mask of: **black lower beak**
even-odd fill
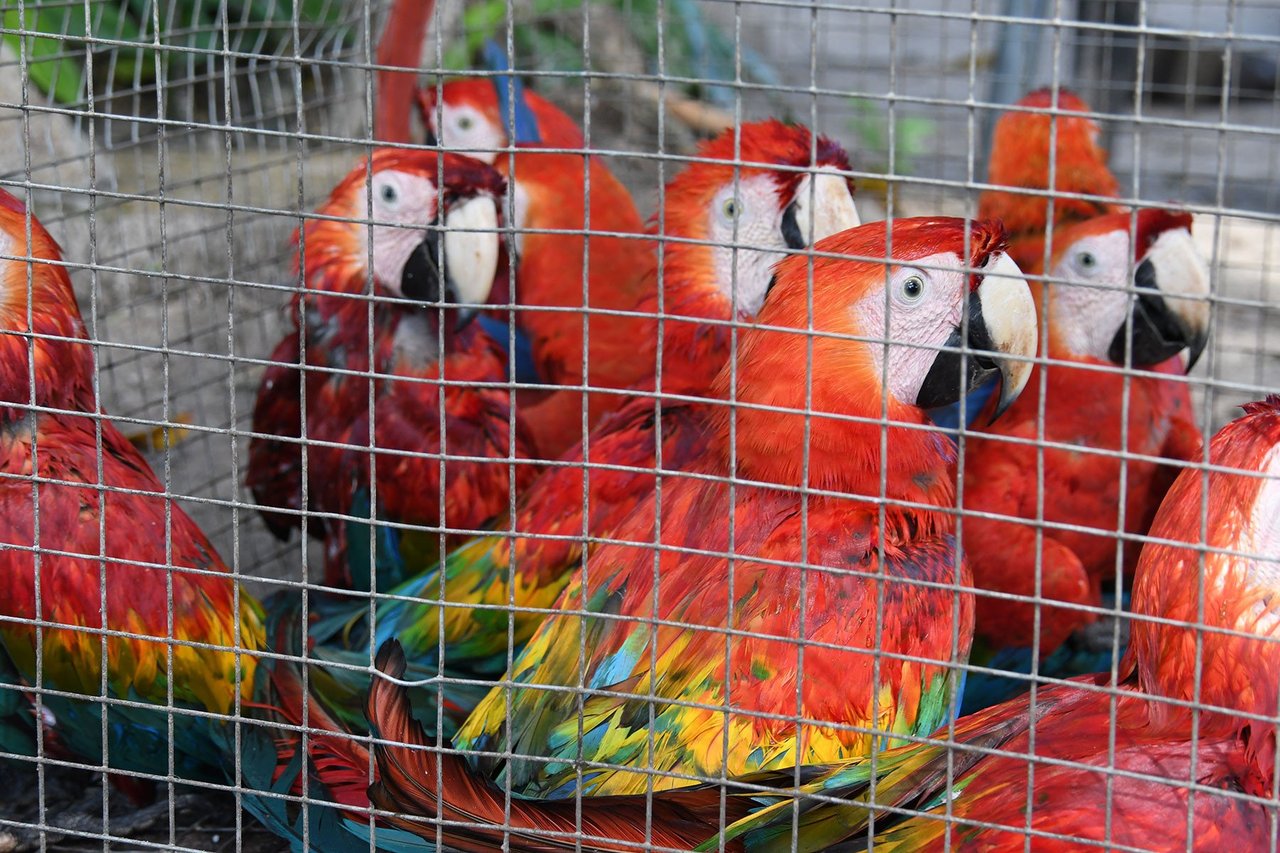
[[[447,272],[448,261],[442,255],[439,232],[434,230],[413,250],[406,262],[401,277],[401,292],[404,297],[440,308],[442,302],[458,303],[457,295],[449,283]],[[461,330],[477,316],[477,308],[466,305],[452,307],[455,319],[455,328]]]
[[[1191,351],[1186,370],[1190,371],[1206,345],[1205,337],[1190,333],[1184,324],[1170,309],[1158,288],[1155,266],[1148,259],[1141,262],[1135,271],[1134,282],[1138,292],[1131,311],[1131,321],[1120,328],[1109,347],[1108,356],[1113,363],[1121,365],[1128,363],[1137,367],[1154,366],[1174,357],[1186,347]]]
[[[960,328],[955,328],[945,344],[947,349],[938,353],[917,395],[916,406],[927,409],[948,406],[966,397],[969,393],[995,376],[1001,375],[1001,369],[994,356],[995,348],[983,317],[980,299],[975,296],[969,299],[967,344],[963,341]],[[998,417],[1012,400],[1004,401],[1004,394],[994,416]],[[962,354],[959,350],[963,346],[966,351]]]
[[[433,230],[413,251],[406,261],[402,273],[400,293],[406,298],[433,304],[441,303],[443,292],[442,284],[443,278],[441,268],[444,260],[440,252],[439,233]]]
[[[793,202],[785,209],[781,227],[781,232],[786,245],[793,250],[800,251],[807,248],[804,238],[797,219],[797,204]]]

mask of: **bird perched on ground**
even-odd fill
[[[307,691],[295,663],[270,656],[266,609],[236,581],[212,545],[133,446],[101,412],[93,388],[94,355],[58,248],[48,233],[15,197],[0,189],[0,256],[0,325],[0,581],[0,742],[6,751],[62,759],[109,770],[112,781],[140,803],[154,796],[155,782],[170,779],[234,784],[243,790],[242,803],[272,829],[298,842],[305,834],[325,852],[369,849],[334,824],[338,814],[322,803],[326,799],[351,808],[353,786],[326,788],[303,761],[358,756],[363,748],[336,737],[347,729],[325,712],[343,697],[323,695],[342,678],[315,668]],[[305,777],[310,805],[306,820],[292,818],[288,801],[254,792],[301,792]],[[302,755],[298,725],[311,731],[312,753]],[[293,722],[289,731],[269,727],[281,719]],[[357,790],[366,805],[367,771]]]
[[[1095,528],[1099,534],[1046,526],[1040,549],[1035,526],[975,517],[965,519],[963,541],[979,588],[1028,597],[1036,596],[1036,565],[1041,566],[1041,598],[1075,605],[1098,606],[1118,565],[1116,532],[1143,533],[1176,471],[1148,459],[1119,459],[1117,452],[1177,461],[1193,458],[1201,446],[1187,383],[1176,378],[1189,371],[1207,342],[1209,271],[1190,238],[1190,216],[1154,209],[1131,212],[1108,202],[1026,196],[1014,189],[1048,187],[1051,159],[1056,191],[1114,197],[1117,185],[1096,142],[1097,127],[1090,119],[1073,114],[1089,109],[1069,91],[1060,93],[1052,148],[1050,115],[1012,111],[999,121],[991,153],[990,182],[1011,188],[984,192],[978,205],[983,214],[1001,216],[1013,235],[1011,252],[1029,274],[1048,278],[1033,283],[1041,313],[1049,365],[1031,379],[1032,390],[998,425],[969,434],[964,461],[964,508],[1029,520],[1037,518],[1041,442],[1057,444],[1043,449],[1043,518],[1050,523]],[[1058,647],[1095,617],[1086,611],[1040,606],[1037,640],[1036,605],[979,595],[975,661],[995,668],[1067,676],[1104,667],[1112,651],[1090,651],[1086,642]],[[1025,687],[1027,681],[977,675],[967,683],[966,711],[990,705]],[[1039,90],[1018,104],[1035,109],[1051,105],[1052,93]],[[1131,569],[1138,549],[1126,546],[1121,564]],[[1054,228],[1046,260],[1046,227]]]
[[[289,306],[294,327],[275,348],[255,405],[247,482],[270,529],[282,539],[302,524],[302,510],[325,514],[308,520],[307,530],[325,541],[325,583],[332,587],[369,589],[374,574],[384,590],[403,577],[405,560],[431,565],[440,537],[424,532],[407,541],[397,529],[360,521],[373,515],[383,521],[467,530],[478,528],[508,506],[510,479],[525,483],[535,472],[510,460],[531,454],[518,420],[512,434],[510,394],[485,383],[505,382],[505,354],[483,330],[470,323],[477,306],[492,297],[506,301],[505,265],[498,236],[503,179],[485,164],[456,155],[383,149],[353,169],[299,234],[300,269],[305,288]],[[378,538],[377,558],[371,562],[370,533]],[[442,311],[441,302],[462,304]],[[442,467],[439,453],[450,457]]]
[[[768,121],[747,124],[702,147],[700,162],[692,163],[666,186],[665,219],[655,227],[673,239],[663,251],[660,385],[652,379],[597,426],[586,443],[573,448],[530,486],[514,517],[494,525],[495,531],[514,530],[516,537],[498,531],[449,553],[439,572],[428,572],[395,591],[397,599],[378,605],[376,642],[398,636],[411,662],[432,659],[443,649],[445,668],[460,675],[497,674],[506,669],[508,644],[521,648],[585,557],[584,532],[597,539],[613,538],[633,508],[654,492],[657,471],[681,472],[706,455],[709,421],[720,408],[703,398],[714,397],[713,382],[731,353],[734,320],[754,318],[771,286],[774,264],[783,256],[857,223],[845,152],[825,136],[814,139],[806,129]],[[351,613],[312,626],[318,637],[347,635],[355,648],[368,649],[367,635],[352,631]],[[658,365],[658,329],[651,338],[633,341],[632,358],[639,364]],[[746,166],[730,166],[735,144]],[[805,170],[816,148],[818,170]],[[641,309],[656,313],[659,299]]]
[[[1019,520],[1038,517],[1038,463],[1043,453],[1043,519],[1051,524],[1090,528],[1097,532],[1047,526],[1039,536],[1034,524],[974,516],[964,519],[964,544],[978,588],[1031,597],[1037,594],[1036,566],[1039,555],[1041,597],[1077,605],[1100,605],[1103,582],[1116,571],[1117,530],[1144,534],[1177,469],[1161,462],[1194,459],[1201,443],[1186,387],[1171,376],[1182,371],[1175,355],[1187,348],[1193,360],[1204,348],[1208,330],[1208,271],[1192,244],[1189,215],[1147,209],[1136,213],[1136,241],[1130,214],[1111,214],[1058,230],[1048,284],[1031,283],[1049,330],[1043,394],[1036,373],[1028,390],[999,422],[967,437],[963,507]],[[1047,656],[1078,626],[1093,620],[1087,612],[978,596],[978,635],[995,648],[1031,646],[1039,609],[1040,651]],[[1125,287],[1139,287],[1139,296],[1131,301]],[[1136,543],[1124,549],[1130,561],[1136,557]],[[1120,369],[1128,363],[1141,371],[1127,375]],[[1120,459],[1118,450],[1140,458]],[[1066,446],[1041,447],[1042,441]]]
[[[473,776],[452,759],[392,744],[419,737],[401,687],[378,679],[370,692],[368,716],[377,735],[380,782],[370,793],[375,804],[411,815],[501,815],[505,788],[522,797],[556,798],[663,790],[703,777],[866,753],[873,743],[930,731],[953,713],[955,661],[965,660],[971,620],[966,571],[956,560],[951,517],[951,444],[926,426],[925,407],[955,401],[972,382],[1000,374],[1004,406],[1020,392],[1035,345],[1034,307],[1020,272],[1004,253],[999,224],[930,218],[870,224],[817,242],[814,257],[785,258],[755,326],[740,330],[736,362],[721,372],[718,385],[739,403],[720,418],[700,472],[735,472],[733,494],[724,478],[679,478],[664,487],[660,504],[641,504],[618,538],[663,547],[604,544],[572,582],[510,671],[461,729],[454,745],[479,752]],[[435,779],[437,761],[447,761],[442,792],[414,780]],[[964,345],[973,351],[961,376],[958,353],[937,350]],[[380,660],[392,673],[398,669],[398,653],[390,645]],[[436,831],[406,819],[395,824],[406,831]],[[886,332],[896,346],[866,344]],[[855,259],[887,256],[893,264]]]
[[[1108,688],[1109,675],[1089,676],[1041,690],[1032,704],[1026,696],[961,720],[931,741],[879,755],[875,800],[880,809],[868,839],[867,762],[800,770],[802,799],[819,793],[836,800],[809,800],[793,833],[793,800],[743,794],[758,809],[697,849],[715,850],[724,842],[748,851],[824,850],[844,839],[886,850],[1022,850],[1033,832],[1037,849],[1075,849],[1089,842],[1146,849],[1247,850],[1266,848],[1274,834],[1268,801],[1275,795],[1275,722],[1280,675],[1275,612],[1280,547],[1280,395],[1263,401],[1244,405],[1245,415],[1223,428],[1209,444],[1209,468],[1191,466],[1180,474],[1158,511],[1134,575],[1132,645],[1120,671],[1122,685]],[[749,779],[753,785],[792,784],[793,772]],[[1210,707],[1194,714],[1187,701]]]
[[[209,780],[224,780],[214,729],[231,724],[204,714],[235,715],[252,694],[258,653],[264,646],[263,616],[256,602],[240,590],[205,535],[177,504],[138,452],[102,414],[93,388],[94,356],[58,246],[18,199],[0,189],[0,255],[0,337],[0,616],[0,656],[7,656],[23,690],[31,690],[31,703],[1,722],[11,736],[16,727],[33,733],[39,718],[46,753],[120,771]],[[139,800],[151,795],[147,780],[112,777]]]

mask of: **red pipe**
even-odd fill
[[[374,135],[377,140],[387,143],[406,143],[411,141],[410,130],[421,52],[434,6],[434,0],[394,0],[387,22],[377,48],[376,61],[381,66],[392,66],[406,70],[379,70],[376,85],[374,121]]]

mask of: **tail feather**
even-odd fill
[[[981,711],[957,723],[953,739],[912,744],[878,754],[873,768],[870,758],[862,758],[825,768],[808,768],[809,778],[795,795],[747,795],[757,806],[756,810],[704,841],[695,850],[717,850],[722,842],[743,843],[753,852],[826,850],[839,841],[864,833],[873,813],[879,826],[894,819],[884,808],[927,810],[961,787],[955,783],[984,756],[986,750],[996,749],[1008,743],[1071,694],[1061,691],[1044,691],[1032,708],[1022,699]],[[740,780],[767,787],[792,787],[794,770],[788,769],[757,774]],[[963,745],[966,749],[953,749],[954,744]],[[945,729],[937,737],[947,738]]]
[[[661,797],[593,797],[580,800],[533,800],[510,795],[474,773],[462,757],[433,745],[413,715],[406,688],[393,682],[405,675],[406,663],[400,643],[390,640],[379,649],[375,665],[383,677],[375,677],[366,710],[376,737],[375,752],[380,779],[368,792],[375,806],[398,815],[379,819],[396,828],[432,840],[439,834],[448,847],[468,851],[487,851],[505,845],[512,851],[553,851],[583,849],[618,851],[653,845],[686,850],[720,826],[723,808],[731,821],[745,815],[750,803],[723,796],[719,788],[706,786],[664,793]],[[741,846],[730,842],[726,849],[741,850]]]
[[[264,661],[258,670],[254,702],[246,708],[246,723],[241,727],[239,780],[231,766],[227,768],[228,781],[239,782],[243,788],[242,806],[275,834],[289,841],[293,850],[311,853],[366,853],[370,848],[356,827],[369,821],[367,789],[370,779],[370,757],[366,747],[358,741],[305,690],[297,667],[288,661]],[[228,729],[220,749],[225,756],[237,754]],[[305,719],[306,743],[300,730]]]
[[[323,802],[325,790],[318,782],[307,789],[307,804],[304,808],[296,799],[299,795],[299,780],[303,773],[304,756],[300,750],[282,753],[279,745],[267,731],[257,726],[243,726],[241,737],[240,783],[245,792],[241,799],[242,806],[274,834],[290,842],[292,850],[302,853],[368,853],[370,846],[353,827],[355,820],[346,819],[334,808]],[[281,763],[281,755],[288,755],[288,760]]]
[[[308,730],[308,755],[314,768],[313,776],[325,786],[332,801],[345,807],[363,810],[368,808],[367,788],[370,780],[370,757],[367,748],[353,737],[348,728],[330,716],[311,693],[306,692],[296,667],[277,661],[270,668],[270,682],[273,693],[273,706],[282,721],[299,728],[305,724]],[[280,755],[290,756],[301,749],[302,734],[291,729],[282,731],[283,748]],[[301,790],[301,774],[297,775],[295,793]]]

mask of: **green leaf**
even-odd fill
[[[116,83],[126,85],[155,80],[155,54],[144,42],[141,28],[127,13],[127,4],[122,2],[92,2],[91,7],[91,33],[96,38],[137,42],[137,47],[98,46],[93,48],[95,60],[95,77],[109,68]]]
[[[16,9],[6,9],[3,16],[4,28],[11,30],[25,29],[47,34],[20,36],[16,33],[5,33],[2,38],[19,53],[25,40],[26,71],[31,81],[42,91],[60,104],[74,104],[83,97],[84,85],[83,61],[77,56],[77,47],[83,43],[74,37],[68,38],[68,28],[74,26],[71,22],[71,9],[65,6],[40,7],[33,3],[26,7],[24,16]],[[83,19],[76,35],[83,35]]]

